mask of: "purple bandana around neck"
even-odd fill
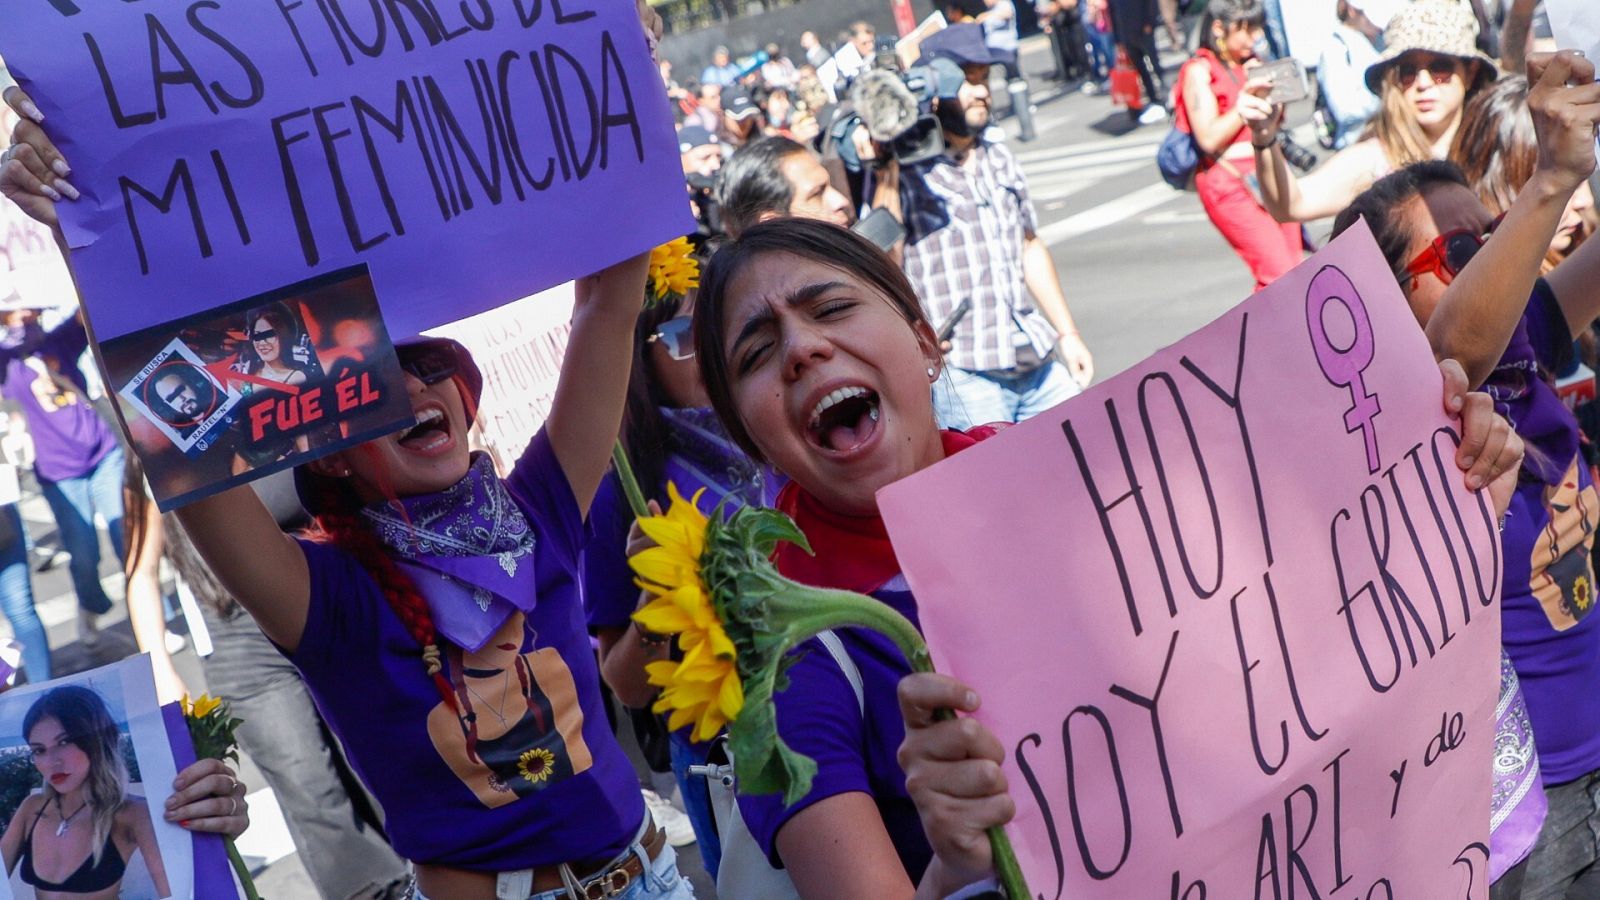
[[[1493,788],[1491,812],[1491,831],[1490,880],[1494,880],[1529,854],[1541,830],[1547,811],[1532,727],[1516,673],[1508,656],[1501,651],[1501,681],[1496,714],[1493,761]]]
[[[413,578],[427,601],[440,635],[470,653],[481,649],[513,612],[531,613],[537,602],[534,562],[535,537],[529,523],[496,473],[487,454],[475,453],[467,476],[446,491],[370,506],[362,511],[381,541],[399,557],[401,567]]]

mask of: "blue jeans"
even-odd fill
[[[616,896],[615,900],[694,900],[693,888],[689,881],[683,878],[678,869],[675,849],[667,843],[656,858],[645,866],[645,873]],[[531,895],[527,900],[572,900],[572,895],[564,888]],[[414,900],[430,900],[419,890],[413,893]],[[643,856],[643,849],[636,843],[630,852]]]
[[[1275,58],[1286,58],[1291,54],[1281,7],[1279,0],[1267,0],[1264,4],[1266,38]]]
[[[698,849],[707,872],[715,879],[720,863],[720,841],[705,778],[688,773],[689,766],[706,764],[705,754],[694,747],[686,734],[687,728],[669,733],[669,745],[672,768],[686,812],[695,833]]]
[[[81,608],[95,614],[103,614],[111,609],[112,603],[100,585],[100,544],[95,522],[96,511],[105,518],[112,547],[120,563],[125,553],[122,523],[123,513],[124,451],[118,447],[87,473],[78,477],[54,482],[39,478],[40,486],[56,520],[64,548],[71,556],[70,573]]]
[[[27,558],[28,544],[26,532],[16,503],[0,506],[0,610],[10,622],[16,639],[23,646],[22,663],[31,684],[46,681],[52,677],[51,659],[46,631],[36,612]]]
[[[1093,78],[1097,83],[1106,81],[1115,62],[1115,39],[1111,33],[1097,30],[1087,20],[1086,15],[1084,29],[1087,36],[1087,44],[1091,58],[1091,63],[1093,70]]]
[[[214,695],[228,698],[233,712],[244,720],[237,731],[240,744],[258,766],[280,805],[299,858],[321,897],[340,898],[366,895],[407,877],[407,867],[358,808],[365,799],[354,796],[345,784],[355,784],[339,751],[324,734],[324,725],[296,669],[278,652],[247,613],[224,618],[203,602],[200,610],[215,650],[202,661],[208,686]]]
[[[1024,374],[1011,374],[1006,371],[974,371],[948,366],[933,387],[933,400],[937,420],[942,427],[963,430],[980,425],[1002,422],[1019,422],[1038,414],[1078,394],[1081,390],[1064,365],[1052,358],[1038,368]]]

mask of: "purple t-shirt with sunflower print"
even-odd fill
[[[1594,572],[1590,557],[1600,513],[1600,500],[1580,448],[1578,424],[1550,384],[1549,375],[1571,358],[1572,340],[1566,320],[1548,284],[1540,281],[1502,359],[1484,387],[1527,445],[1525,461],[1504,527],[1503,643],[1521,681],[1546,786],[1562,784],[1600,768],[1600,616],[1594,615]]]
[[[362,779],[386,811],[389,835],[398,853],[414,861],[492,872],[569,862],[604,861],[626,849],[646,816],[637,777],[608,725],[576,574],[583,530],[578,508],[546,434],[539,432],[505,484],[535,533],[534,566],[524,569],[538,602],[530,614],[515,613],[477,653],[445,647],[445,668],[457,700],[455,709],[445,704],[424,666],[419,647],[382,595],[377,583],[353,557],[330,545],[302,542],[311,574],[310,608],[304,637],[291,657]]]

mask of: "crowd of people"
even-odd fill
[[[608,699],[645,712],[659,695],[649,668],[679,651],[631,615],[648,601],[627,560],[654,542],[636,524],[611,452],[619,437],[654,510],[679,493],[725,509],[768,505],[792,517],[817,553],[778,552],[777,570],[801,583],[865,593],[917,622],[917,605],[877,511],[876,491],[1078,394],[1096,374],[1018,162],[994,120],[996,81],[1015,104],[1027,102],[1012,0],[944,0],[946,28],[891,42],[861,21],[827,42],[806,31],[793,56],[776,42],[741,56],[719,46],[693,81],[659,61],[705,270],[697,290],[641,309],[649,261],[640,255],[580,279],[561,379],[549,416],[508,473],[469,445],[485,378],[464,346],[439,337],[396,345],[417,426],[302,465],[283,478],[228,490],[161,516],[78,368],[89,338],[76,318],[45,331],[35,309],[8,312],[3,395],[20,409],[38,452],[33,472],[58,522],[86,624],[113,605],[100,587],[96,513],[124,555],[129,617],[168,697],[184,689],[166,646],[162,561],[196,600],[213,646],[204,676],[244,719],[242,742],[276,793],[316,890],[328,898],[685,898],[695,895],[676,858],[691,842],[722,897],[973,897],[996,888],[987,828],[1014,815],[994,735],[939,710],[973,711],[981,700],[952,678],[917,673],[887,638],[856,628],[818,636],[800,649],[775,704],[784,741],[819,764],[805,796],[745,795],[723,810],[705,775],[721,763],[719,744],[644,712],[633,717],[639,741],[674,775],[691,831],[676,836],[623,749]],[[1209,0],[1169,94],[1156,36],[1184,45],[1179,4],[1139,0],[1046,0],[1038,5],[1064,78],[1098,94],[1121,56],[1152,99],[1140,121],[1166,119],[1193,144],[1192,185],[1208,218],[1265,288],[1309,251],[1302,223],[1333,217],[1335,234],[1365,222],[1442,364],[1442,408],[1461,419],[1460,477],[1503,517],[1503,640],[1493,816],[1494,900],[1600,898],[1600,620],[1592,615],[1596,443],[1553,386],[1592,350],[1600,302],[1600,246],[1590,235],[1600,90],[1592,63],[1574,51],[1529,54],[1528,3],[1493,17],[1479,0],[1340,0],[1317,76],[1331,159],[1300,175],[1272,81],[1253,70],[1287,49],[1275,1]],[[26,728],[38,771],[84,757],[69,779],[55,770],[0,837],[6,864],[43,889],[112,884],[144,835],[123,792],[99,796],[87,770],[109,770],[97,710],[51,691]],[[58,204],[73,203],[72,169],[28,96],[13,86],[4,98],[19,117],[0,175],[4,195],[59,236]],[[0,511],[8,562],[0,586],[29,681],[51,678],[50,647],[26,589],[26,540],[13,502]],[[234,771],[212,760],[179,775],[179,801],[165,815],[197,829],[238,835],[248,822]],[[269,306],[245,314],[239,372],[286,385],[306,380],[303,344],[291,321]],[[639,0],[641,24],[659,38],[660,19]]]

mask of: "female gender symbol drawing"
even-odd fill
[[[1363,372],[1373,362],[1375,351],[1371,323],[1363,301],[1351,280],[1339,269],[1327,265],[1310,281],[1306,303],[1306,318],[1312,345],[1323,375],[1333,386],[1349,388],[1352,405],[1345,413],[1344,422],[1349,433],[1362,431],[1370,474],[1378,473],[1380,464],[1374,418],[1382,411],[1376,393],[1369,393],[1364,383]],[[1329,334],[1324,317],[1326,307],[1335,301],[1342,306],[1353,325],[1354,334],[1348,345],[1340,348]]]

